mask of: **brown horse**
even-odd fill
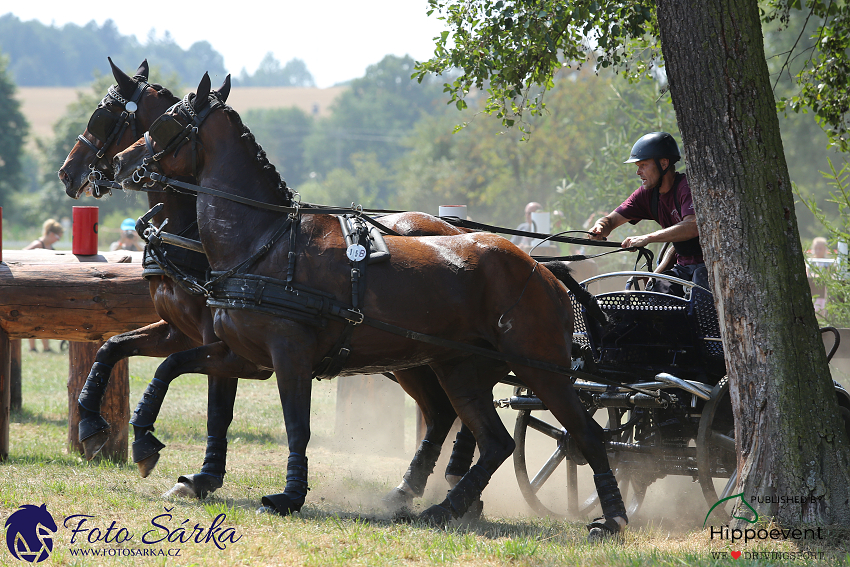
[[[209,371],[208,442],[201,473],[181,476],[171,492],[203,497],[222,486],[226,459],[226,432],[232,420],[237,383],[231,376],[268,378],[271,372],[235,355],[214,336],[211,314],[203,298],[192,295],[170,279],[146,258],[145,266],[155,307],[163,320],[138,330],[113,337],[101,347],[79,402],[81,415],[80,436],[89,460],[101,449],[109,426],[100,415],[100,404],[112,368],[116,362],[131,355],[163,357],[203,345],[212,345],[203,355],[204,370]],[[116,82],[95,111],[85,132],[81,135],[58,173],[69,196],[76,199],[89,190],[98,198],[105,194],[97,181],[112,179],[111,157],[138,139],[163,112],[180,100],[160,86],[148,84],[148,62],[142,62],[132,79],[110,61]],[[425,367],[397,372],[396,379],[415,400],[422,410],[426,425],[425,437],[400,486],[384,499],[391,508],[407,505],[414,496],[420,496],[456,415],[431,368]],[[148,188],[149,205],[164,205],[153,219],[158,226],[167,218],[169,231],[192,236],[195,223],[195,197],[158,186]],[[429,215],[417,213],[388,216],[385,221],[392,229],[408,234],[461,234],[460,230]],[[155,467],[161,446],[148,435],[149,428],[135,420],[139,443],[134,443],[134,456],[144,477]],[[474,439],[465,427],[459,435],[446,477],[459,479],[471,464]],[[201,372],[191,353],[169,358],[157,375],[160,382],[169,382],[185,368]],[[187,259],[193,266],[181,266],[191,272],[205,272],[205,257]]]
[[[223,104],[228,88],[212,91],[206,75],[196,91],[158,120],[151,133],[114,158],[115,177],[127,189],[140,189],[148,167],[170,176],[193,175],[208,189],[198,194],[197,213],[200,236],[215,278],[210,285],[216,334],[239,356],[275,369],[290,449],[285,492],[262,499],[283,513],[300,508],[306,496],[311,372],[335,343],[348,321],[358,324],[351,343],[351,353],[342,374],[401,370],[428,365],[434,370],[460,419],[473,431],[481,453],[478,461],[440,504],[425,510],[423,517],[441,521],[461,515],[480,494],[494,471],[511,453],[515,445],[493,408],[491,392],[503,363],[481,355],[486,351],[507,360],[515,375],[534,391],[566,429],[592,467],[605,519],[593,528],[618,533],[628,519],[602,443],[602,428],[591,419],[580,402],[569,377],[543,366],[569,367],[572,333],[572,308],[568,294],[555,277],[506,240],[491,234],[432,237],[387,237],[391,260],[370,266],[362,283],[366,291],[360,310],[336,298],[355,297],[351,286],[357,276],[346,258],[347,249],[336,218],[293,207],[293,194],[268,167],[235,111]],[[265,289],[294,306],[275,312],[259,305]],[[232,286],[254,289],[256,303],[232,301]],[[318,322],[307,315],[307,305],[319,305],[325,318]],[[156,387],[140,407],[158,411]],[[287,219],[257,202],[292,211]],[[429,340],[411,341],[415,331]]]

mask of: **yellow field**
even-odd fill
[[[245,87],[233,89],[227,102],[238,112],[256,108],[275,108],[295,106],[306,112],[321,116],[329,114],[329,108],[333,100],[347,87],[333,87],[324,89],[314,88],[272,87]],[[52,134],[52,126],[64,113],[68,104],[76,100],[76,92],[89,87],[72,88],[64,87],[18,87],[17,98],[22,102],[22,111],[31,126],[31,135],[45,137]]]

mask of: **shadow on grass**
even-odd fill
[[[67,418],[59,419],[46,417],[42,414],[34,412],[25,407],[21,409],[10,412],[10,419],[12,423],[43,425],[50,425],[66,427],[68,422]]]

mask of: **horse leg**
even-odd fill
[[[233,419],[233,409],[239,380],[228,377],[209,374],[208,379],[208,395],[207,440],[205,455],[200,473],[179,476],[176,485],[162,496],[167,497],[174,495],[202,499],[222,486],[225,473],[227,446],[227,431]]]
[[[433,365],[443,387],[459,417],[472,433],[477,442],[480,452],[478,462],[469,469],[448,493],[444,501],[425,510],[419,518],[443,525],[452,519],[462,517],[480,498],[481,494],[495,471],[513,452],[516,445],[499,418],[492,401],[492,389],[498,379],[502,365],[491,360],[474,357],[468,357],[451,364]]]
[[[602,509],[603,517],[595,520],[587,526],[590,532],[589,539],[597,540],[609,535],[622,532],[628,523],[628,518],[619,488],[610,466],[604,445],[603,428],[589,415],[579,399],[569,379],[564,376],[534,369],[517,367],[513,370],[534,392],[564,427],[572,438],[594,472],[594,480]]]
[[[97,455],[107,440],[109,425],[100,414],[102,400],[114,365],[122,359],[137,355],[157,357],[164,357],[176,351],[184,350],[194,346],[191,340],[165,321],[161,321],[136,330],[111,337],[98,350],[95,361],[78,398],[80,417],[78,432],[79,440],[83,445],[86,459],[91,460]]]
[[[399,485],[383,498],[384,504],[392,513],[410,507],[412,500],[423,495],[427,480],[433,471],[442,446],[457,415],[432,369],[425,366],[394,372],[395,379],[408,395],[414,399],[421,410],[426,426],[425,435]],[[475,442],[473,436],[472,451]],[[471,463],[472,454],[468,457]]]
[[[275,362],[275,369],[284,418],[289,450],[285,492],[262,497],[258,512],[279,514],[285,516],[300,510],[305,501],[308,488],[308,468],[306,452],[310,437],[310,415],[312,382],[310,365],[305,356],[295,357],[285,367]],[[305,352],[307,349],[299,349],[295,352]]]
[[[235,354],[221,341],[170,355],[157,369],[154,377],[146,389],[130,421],[134,427],[133,460],[138,466],[142,477],[146,477],[155,466],[161,449],[165,447],[153,434],[155,422],[170,384],[177,376],[187,373],[225,373],[231,376],[254,377],[262,377],[254,365]],[[220,443],[213,443],[213,450],[216,454],[213,459],[223,467],[223,454],[220,459],[217,452],[222,448]]]

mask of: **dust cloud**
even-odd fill
[[[311,473],[310,502],[328,511],[360,514],[378,518],[391,517],[380,501],[391,489],[399,484],[417,447],[415,406],[396,384],[382,377],[349,377],[338,379],[333,434],[311,443],[311,472],[321,462],[321,474],[317,477]],[[700,527],[709,508],[698,483],[690,477],[673,476],[652,482],[637,513],[630,517],[631,526],[650,526],[676,533]],[[512,456],[495,473],[483,494],[484,516],[504,518],[532,517],[538,515],[526,502],[519,487]],[[449,487],[444,475],[459,422],[444,444],[433,475],[429,479],[423,498],[414,500],[413,511],[417,513],[444,499]],[[556,515],[567,516],[566,487],[566,466],[562,463],[538,494],[540,501]],[[530,433],[527,448],[528,468],[532,476],[557,448],[552,439]],[[579,501],[583,502],[594,493],[592,474],[588,465],[578,466]],[[517,411],[504,409],[498,411],[508,431],[513,434]],[[601,509],[595,504],[583,516],[566,518],[575,521],[585,521],[601,515]],[[497,385],[494,398],[509,397],[513,393],[509,386]],[[622,490],[629,479],[628,472],[618,472],[618,480]],[[624,495],[628,505],[633,490],[628,485]],[[549,415],[534,413],[549,423],[556,423]]]

